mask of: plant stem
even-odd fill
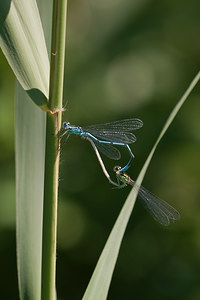
[[[62,113],[63,80],[64,76],[65,39],[66,35],[67,4],[67,0],[54,0],[52,34],[51,59],[50,81],[49,108],[52,113],[47,113],[46,138],[45,168],[44,189],[43,225],[42,261],[42,274],[41,297],[42,300],[54,300],[56,291],[55,288],[56,260],[56,246],[57,224],[57,208],[58,190],[59,168],[59,142],[56,134],[61,125]]]

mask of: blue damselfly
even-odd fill
[[[88,139],[91,143],[91,139],[98,150],[108,157],[115,160],[119,160],[121,157],[120,151],[114,146],[123,146],[127,148],[131,156],[130,160],[127,164],[122,170],[125,171],[128,169],[134,156],[129,145],[130,144],[135,142],[137,137],[131,132],[138,129],[143,126],[143,122],[138,119],[127,119],[103,124],[90,125],[90,126],[83,127],[71,125],[69,122],[64,122],[63,127],[60,131],[59,136],[61,137],[66,136],[65,144],[67,142],[71,134],[78,135],[85,139]]]

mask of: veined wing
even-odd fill
[[[87,128],[83,128],[85,131],[102,140],[105,140],[111,142],[118,143],[122,143],[127,144],[132,143],[136,141],[136,138],[134,134],[130,132],[125,132],[127,133],[114,131],[109,130],[105,130],[99,131],[101,130],[96,131],[95,129]]]
[[[138,192],[138,194],[144,206],[149,212],[156,221],[165,226],[169,225],[175,221],[180,219],[180,215],[178,211],[167,203],[154,195],[143,187],[141,186],[142,187],[137,186],[133,180],[130,180],[130,184],[134,186]]]
[[[109,158],[116,160],[119,160],[121,157],[120,151],[116,148],[109,144],[107,144],[101,143],[92,139],[92,140],[99,151],[105,155]]]
[[[139,119],[134,118],[132,119],[126,119],[112,122],[101,124],[97,124],[84,127],[86,130],[89,129],[95,130],[98,131],[104,131],[108,130],[109,131],[124,132],[128,132],[139,129],[140,128],[143,126],[143,122]]]
[[[112,142],[128,144],[136,141],[136,137],[135,136],[131,131],[141,128],[143,126],[143,122],[141,120],[137,119],[124,119],[126,120],[122,120],[103,124],[99,124],[87,126],[82,128],[84,131],[89,133],[102,140],[104,140]]]

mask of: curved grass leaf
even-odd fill
[[[137,191],[133,188],[129,194],[123,207],[112,230],[104,248],[94,271],[85,293],[83,297],[84,300],[103,300],[107,298],[107,296],[112,276],[117,259],[123,237],[130,217],[134,206],[137,195]],[[200,71],[194,79],[188,88],[185,93],[176,105],[172,111],[165,124],[157,140],[146,161],[140,173],[136,182],[138,186],[141,184],[149,164],[158,144],[172,122],[180,109],[200,78]]]
[[[47,110],[48,87],[49,83],[49,62],[44,37],[42,26],[36,2],[35,0],[13,0],[8,1],[0,0],[0,46],[18,80],[21,85],[28,93],[34,102],[43,109]]]
[[[26,92],[18,85],[16,105],[16,136],[15,140],[16,148],[16,175],[17,221],[17,261],[20,299],[38,300],[41,299],[41,270],[42,248],[42,232],[43,210],[44,177],[45,145],[46,114],[30,100]],[[36,87],[44,89],[42,91],[47,93],[48,86],[48,64],[46,60],[45,65],[37,66],[45,69],[40,71],[42,78],[43,85]],[[43,6],[40,12],[43,17],[42,11],[49,22],[45,28],[51,32],[52,0],[48,2],[48,7]],[[37,56],[40,57],[36,63],[40,63],[44,53]],[[24,18],[30,18],[31,10]],[[45,32],[47,37],[50,39],[50,34]],[[37,27],[41,31],[41,23]],[[43,51],[42,43],[39,51]],[[36,94],[35,102],[39,101]],[[33,86],[30,76],[30,86]],[[30,1],[27,1],[27,5],[30,5]],[[24,64],[21,69],[26,68]],[[27,62],[28,67],[30,67],[28,60]],[[38,32],[38,36],[40,36],[41,32]],[[50,45],[49,40],[46,44]],[[36,36],[36,40],[38,38],[34,29]],[[38,41],[32,43],[40,43]],[[15,61],[13,63],[15,69]],[[30,25],[33,23],[30,20]],[[17,1],[22,4],[23,2]],[[46,84],[47,87],[43,88]],[[44,46],[46,56],[46,50]],[[19,50],[13,50],[17,52]]]
[[[20,299],[30,299],[39,300],[41,291],[41,261],[42,237],[43,196],[44,176],[45,123],[46,117],[44,112],[36,106],[34,104],[29,98],[19,85],[16,104],[16,177],[17,219],[17,254],[18,272]]]

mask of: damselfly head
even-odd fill
[[[68,129],[70,126],[70,122],[64,122],[63,124],[63,128],[66,129]]]
[[[122,168],[120,166],[115,166],[113,169],[115,173],[116,171],[116,173],[121,171]]]

